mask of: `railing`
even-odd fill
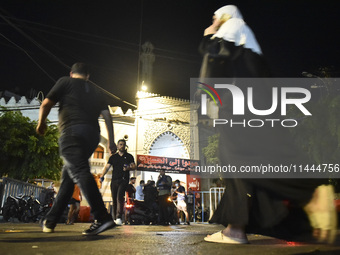
[[[193,192],[194,194],[193,213],[193,222],[199,221],[202,222],[208,222],[212,216],[218,205],[223,195],[225,188],[221,188],[217,187],[219,188],[211,188],[210,191],[197,191]],[[196,210],[197,207],[199,202],[200,206],[199,210]],[[197,215],[197,211],[199,214],[201,215]],[[199,197],[199,199],[196,198]],[[195,219],[198,218],[198,220]]]
[[[10,195],[14,196],[23,195],[32,195],[36,197],[37,198],[39,198],[41,194],[47,188],[37,186],[37,185],[32,184],[5,177],[2,178],[2,183],[0,186],[0,208],[2,208],[5,202],[7,197]]]
[[[209,192],[210,191],[196,191],[192,193],[194,194],[193,208],[193,222],[206,222],[208,217],[205,215],[208,211],[207,209],[206,211],[205,204],[209,203],[208,202],[207,200]],[[202,211],[200,212],[197,210],[195,209],[199,209]],[[197,217],[197,221],[196,219]]]
[[[216,188],[212,188],[208,191],[197,191],[193,192],[194,196],[194,198],[192,208],[190,208],[190,205],[187,205],[188,211],[191,209],[193,218],[192,222],[208,222],[212,216],[217,207],[217,206],[221,200],[225,190],[225,188],[222,188],[218,187]],[[105,206],[110,214],[111,212],[112,214],[112,201],[104,201]],[[200,207],[199,210],[196,210],[196,207]],[[197,216],[197,211],[199,211],[198,215]]]
[[[225,190],[225,188],[221,187],[213,187],[215,188],[210,188],[209,196],[210,200],[210,215],[209,220],[210,220],[219,203],[221,200]]]
[[[193,192],[194,196],[193,206],[192,210],[193,214],[193,222],[207,222],[211,217],[221,199],[225,189],[223,188],[211,188],[210,191],[197,191]],[[39,198],[41,194],[47,188],[37,186],[33,184],[28,183],[5,177],[2,179],[2,183],[0,183],[0,195],[1,209],[9,195],[16,196],[21,194],[24,195],[32,195]],[[112,201],[104,201],[105,206],[111,214],[112,208]],[[197,215],[196,207],[200,208],[199,209],[199,215]]]

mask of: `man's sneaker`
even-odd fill
[[[116,225],[122,225],[123,223],[121,219],[119,218],[118,218],[114,221]]]
[[[111,220],[107,220],[109,221],[101,222],[95,221],[90,227],[90,228],[82,232],[83,235],[88,236],[92,235],[96,235],[100,233],[109,229],[111,229],[115,227],[117,225]]]
[[[42,228],[43,226],[43,232],[46,233],[53,233],[54,231],[55,225],[57,224],[52,223],[48,223],[47,220],[44,220],[43,223]]]

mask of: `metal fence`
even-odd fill
[[[2,208],[5,202],[7,197],[10,195],[14,196],[23,195],[32,195],[36,197],[37,198],[39,198],[42,192],[46,190],[46,188],[37,186],[37,185],[32,184],[5,177],[3,177],[2,180],[0,187],[0,208]]]
[[[197,191],[193,192],[194,194],[193,208],[187,208],[192,210],[193,217],[193,222],[208,222],[220,201],[226,188],[212,188],[208,191]],[[41,194],[47,189],[42,187],[32,184],[5,177],[4,177],[0,183],[0,208],[2,208],[6,200],[9,195],[15,196],[22,195],[32,195],[40,199]],[[113,211],[112,210],[112,201],[104,201],[105,205],[109,212]]]
[[[193,222],[208,222],[212,216],[217,207],[217,206],[221,200],[225,190],[225,188],[222,188],[218,187],[216,188],[212,188],[208,191],[197,191],[193,192],[194,194],[194,202],[193,204],[194,208],[192,208],[193,214]]]
[[[210,220],[219,203],[221,200],[225,190],[225,188],[221,187],[213,187],[215,188],[210,188],[209,195],[210,207],[209,209],[210,213],[209,220]]]
[[[192,211],[192,221],[195,222],[208,222],[212,216],[222,198],[223,195],[225,191],[225,188],[217,187],[216,188],[212,188],[208,191],[197,191],[193,192],[194,196],[194,200],[192,205],[187,204],[188,211]],[[104,201],[105,206],[108,210],[108,212],[112,214],[112,201]],[[192,208],[189,207],[191,206]]]

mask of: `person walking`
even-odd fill
[[[190,220],[187,209],[186,199],[186,195],[185,188],[181,185],[179,180],[176,180],[175,183],[176,188],[175,192],[177,193],[177,206],[176,204],[177,210],[177,215],[179,220],[180,216],[180,213],[182,210],[185,215],[186,220],[185,225],[190,225]]]
[[[127,152],[126,146],[126,142],[124,139],[120,139],[117,144],[118,152],[114,154],[109,158],[108,162],[104,168],[102,173],[102,177],[100,179],[103,183],[104,177],[112,166],[111,192],[113,204],[113,217],[117,225],[122,225],[123,222],[122,219],[124,207],[124,198],[125,192],[127,188],[129,180],[129,171],[134,170],[136,167],[133,156]]]
[[[59,79],[43,101],[40,107],[39,116],[36,132],[41,135],[45,134],[47,130],[47,118],[53,106],[59,103],[59,123],[60,135],[59,142],[60,154],[64,160],[64,164],[60,188],[52,207],[43,222],[43,232],[48,233],[53,232],[59,219],[67,206],[69,201],[72,196],[75,183],[79,186],[82,194],[86,199],[90,205],[92,214],[94,215],[95,221],[87,230],[83,231],[82,235],[95,235],[116,226],[111,216],[107,211],[105,207],[100,193],[91,173],[88,159],[97,147],[100,139],[100,129],[98,121],[98,117],[102,115],[105,121],[109,138],[109,147],[111,152],[117,150],[114,141],[113,126],[111,116],[104,95],[101,90],[89,82],[89,71],[86,63],[75,63],[72,67],[70,73],[70,77],[63,77]]]
[[[221,243],[240,244],[248,243],[246,232],[246,227],[255,226],[254,231],[273,228],[287,219],[289,212],[288,208],[284,202],[289,200],[290,206],[306,212],[313,230],[313,236],[320,242],[333,242],[336,231],[336,220],[334,204],[334,191],[327,179],[302,179],[296,178],[286,179],[234,178],[230,176],[226,181],[227,189],[211,219],[210,223],[218,223],[227,227],[223,230],[204,238],[205,241]],[[233,5],[227,5],[216,10],[213,17],[213,24],[206,29],[200,47],[203,58],[200,77],[203,82],[206,78],[227,77],[242,90],[246,90],[249,84],[242,78],[269,77],[269,72],[260,47],[253,32],[245,22],[238,8]],[[231,128],[219,128],[219,157],[221,165],[230,165],[238,167],[244,165],[248,166],[259,165],[306,165],[311,162],[305,154],[297,148],[288,130],[281,126],[256,128],[235,126]],[[250,79],[250,83],[260,80],[253,96],[253,101],[258,103],[257,107],[266,109],[270,103],[272,86],[260,79]],[[222,119],[232,119],[236,122],[243,118],[252,116],[247,112],[243,117],[232,114],[231,93],[225,92],[221,95],[223,106],[219,108],[218,117]],[[279,113],[275,112],[266,118],[279,119]],[[298,229],[298,224],[294,224],[294,231]],[[291,234],[285,238],[292,238]]]

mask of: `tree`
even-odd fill
[[[208,137],[208,145],[202,149],[203,154],[206,160],[206,163],[209,164],[214,165],[219,163],[219,138],[220,134],[218,133]],[[221,174],[219,174],[220,178],[218,178],[212,179],[212,182],[216,184],[216,186],[220,187],[221,186],[225,186],[225,183],[223,179]]]
[[[204,155],[206,159],[206,163],[211,164],[215,164],[219,163],[218,152],[218,147],[219,133],[213,135],[208,137],[208,145],[202,149],[203,155]]]
[[[339,163],[340,147],[340,117],[339,113],[340,105],[340,97],[335,79],[331,79],[329,74],[330,68],[324,67],[319,69],[318,73],[324,78],[315,75],[312,77],[317,77],[321,82],[320,88],[322,89],[320,99],[316,101],[310,101],[306,106],[312,114],[313,116],[305,117],[294,107],[289,110],[289,115],[293,117],[301,120],[298,126],[292,129],[291,130],[298,144],[309,156],[314,163],[319,164]]]
[[[310,103],[306,106],[313,115],[303,119],[295,110],[291,110],[290,115],[294,117],[301,118],[302,120],[297,127],[291,129],[294,138],[299,147],[308,155],[311,160],[311,164],[337,164],[339,167],[340,149],[340,117],[339,113],[340,105],[340,95],[328,93],[326,96],[322,97],[319,101]],[[337,190],[340,191],[339,172],[335,171],[329,175],[330,181],[335,185]]]
[[[58,151],[58,130],[56,125],[50,125],[48,130],[45,136],[40,136],[35,133],[36,122],[32,121],[28,118],[23,116],[21,112],[17,111],[6,111],[5,108],[3,112],[0,116],[0,139],[1,143],[0,150],[0,175],[9,177],[25,181],[28,179],[41,178],[46,178],[56,180],[60,178],[62,163]]]

